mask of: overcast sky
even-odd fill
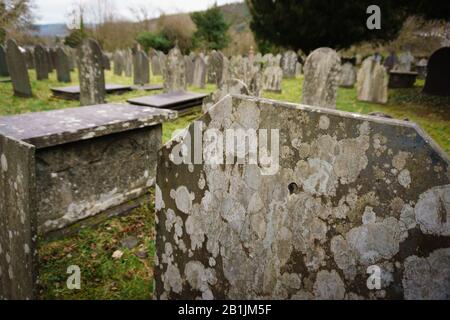
[[[226,3],[241,2],[238,0],[106,0],[111,2],[111,7],[113,7],[118,14],[125,18],[134,19],[134,17],[130,10],[130,7],[138,7],[143,5],[147,7],[149,12],[155,17],[162,11],[165,13],[171,13],[188,12],[207,9],[216,2],[219,6]],[[59,23],[67,23],[68,18],[68,14],[73,6],[80,1],[89,5],[95,4],[97,0],[34,0],[35,5],[36,21],[37,24]]]

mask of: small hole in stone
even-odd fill
[[[297,184],[293,182],[294,183],[290,183],[288,186],[288,189],[290,194],[297,193],[298,189],[298,188]]]

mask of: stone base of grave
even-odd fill
[[[67,86],[69,87],[64,87],[50,88],[54,97],[55,97],[67,100],[79,100],[80,94],[80,86]],[[134,89],[130,86],[126,85],[110,84],[106,84],[105,89],[107,94],[123,94]]]
[[[388,87],[391,88],[411,88],[413,87],[415,82],[418,75],[418,73],[414,72],[407,72],[391,71],[390,74]]]

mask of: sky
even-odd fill
[[[239,2],[239,0],[102,0],[110,2],[110,7],[114,9],[118,14],[124,18],[135,20],[134,16],[131,12],[130,7],[139,8],[137,7],[145,6],[152,17],[158,17],[161,11],[167,14],[174,13],[188,12],[204,10],[211,6],[216,2],[219,5],[235,2]],[[64,23],[68,22],[68,16],[71,9],[75,5],[81,1],[89,6],[93,6],[99,0],[34,0],[35,7],[36,23],[39,24]]]

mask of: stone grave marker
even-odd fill
[[[36,73],[37,80],[43,80],[48,79],[49,69],[49,65],[47,52],[46,48],[41,45],[36,45],[34,49],[34,62]]]
[[[339,85],[340,87],[349,88],[353,88],[355,84],[356,80],[356,70],[355,66],[351,63],[347,62],[342,65],[339,81]]]
[[[229,95],[223,98],[199,119],[161,148],[158,157],[155,193],[156,231],[155,296],[160,299],[448,299],[450,264],[450,158],[414,123],[251,97]],[[368,278],[375,273],[381,277],[379,290],[368,290]]]
[[[155,52],[151,57],[152,74],[155,75],[162,75],[160,63],[160,59],[159,58],[158,53]]]
[[[203,100],[202,111],[205,113],[213,106],[226,96],[230,94],[241,95],[251,95],[250,91],[247,85],[242,81],[238,79],[228,79],[222,86],[219,90],[217,90],[211,95]]]
[[[120,76],[123,74],[124,70],[124,58],[122,52],[118,51],[117,50],[114,54],[113,59],[113,70],[114,74]]]
[[[272,63],[272,64],[265,68],[263,75],[263,87],[265,91],[280,93],[282,92],[282,87],[283,71],[279,66]]]
[[[187,85],[191,85],[193,84],[194,70],[194,62],[191,56],[187,56],[187,54],[184,58],[185,63],[186,79]]]
[[[105,81],[103,65],[103,54],[97,42],[92,39],[85,39],[79,46],[77,50],[77,59],[80,87],[80,102],[81,106],[101,104],[105,102]]]
[[[0,45],[0,76],[7,77],[9,76],[6,59],[6,53],[5,49],[3,45]]]
[[[228,79],[228,69],[229,61],[222,52],[218,51],[214,51],[209,55],[208,62],[208,66],[207,70],[208,74],[208,83],[215,84],[219,87],[223,84],[222,83]]]
[[[106,53],[103,53],[103,66],[104,70],[111,70],[111,63],[110,59]]]
[[[194,64],[194,69],[193,86],[200,88],[205,88],[206,77],[207,65],[204,57],[203,54],[200,54],[195,57]]]
[[[411,71],[411,67],[414,61],[414,57],[411,53],[411,52],[408,51],[401,54],[400,55],[398,59],[398,63],[396,67],[393,69],[396,71],[405,72],[409,72]]]
[[[428,62],[427,70],[427,74],[425,84],[423,92],[427,94],[439,96],[450,96],[450,47],[443,47],[434,52],[431,56]]]
[[[29,78],[27,67],[27,63],[24,55],[19,48],[14,40],[10,39],[6,43],[6,54],[7,66],[10,76],[12,83],[15,96],[22,97],[32,97],[32,91]]]
[[[134,53],[133,54],[133,83],[136,85],[143,86],[146,84],[150,83],[150,71],[149,60],[146,53],[140,49],[136,49]]]
[[[283,76],[288,79],[295,78],[296,72],[296,66],[298,59],[297,55],[294,51],[290,50],[283,53],[281,61],[281,67],[283,71]]]
[[[334,109],[336,108],[337,87],[341,70],[340,57],[333,49],[327,48],[320,48],[313,51],[306,59],[304,67],[304,79],[302,91],[302,103],[309,105]]]
[[[170,50],[167,56],[166,63],[164,70],[164,93],[171,93],[181,91],[186,91],[187,87],[186,78],[186,67],[184,58],[180,51],[178,47],[174,47],[174,48]]]
[[[67,83],[71,82],[70,65],[69,57],[67,53],[66,53],[62,47],[56,49],[56,65],[57,79],[59,82],[63,82]]]
[[[358,72],[357,77],[357,96],[358,100],[370,102],[383,104],[388,101],[388,76],[385,68],[379,62],[375,61],[372,57],[367,57],[363,62]]]

